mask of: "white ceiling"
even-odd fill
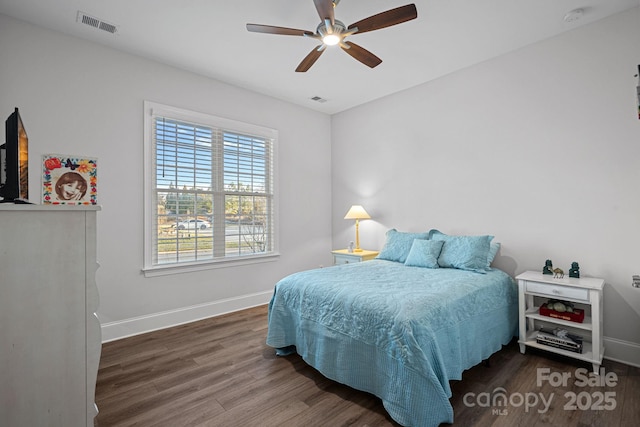
[[[318,44],[315,40],[299,37],[252,33],[246,30],[246,23],[266,24],[314,31],[320,20],[312,0],[0,0],[0,13],[47,28],[148,58],[323,112],[332,114],[422,83],[558,34],[640,5],[640,0],[414,0],[418,11],[418,19],[384,29],[353,36],[349,39],[379,56],[384,62],[372,70],[353,59],[338,47],[329,48],[307,73],[294,73],[297,64]],[[413,2],[409,0],[341,0],[335,11],[336,18],[348,25],[366,17]],[[78,10],[118,27],[114,35],[76,22]],[[568,23],[562,17],[575,8],[582,8],[584,12],[582,19]],[[320,103],[309,99],[316,95],[327,101]]]

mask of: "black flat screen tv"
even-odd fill
[[[28,203],[28,138],[17,107],[15,110],[7,119],[5,123],[6,129],[6,141],[0,148],[0,195],[3,199],[0,202],[19,203]]]

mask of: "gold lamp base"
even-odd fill
[[[354,251],[355,252],[362,252],[362,249],[360,248],[359,239],[359,219],[356,219],[355,225],[356,233],[356,245]]]

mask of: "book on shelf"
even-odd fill
[[[545,328],[540,328],[536,335],[536,342],[545,345],[573,352],[579,353],[583,353],[583,338],[578,335],[569,333],[566,329],[557,328],[553,329]]]

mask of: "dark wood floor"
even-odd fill
[[[125,426],[240,426],[244,427],[295,426],[398,426],[388,416],[378,398],[326,379],[296,355],[280,358],[265,343],[267,324],[266,305],[243,311],[104,344],[97,381],[96,401],[100,411],[95,424],[100,427]],[[481,364],[465,372],[462,380],[452,382],[455,426],[559,426],[566,427],[607,426],[640,426],[640,369],[605,360],[604,368],[618,378],[615,386],[580,385],[575,377],[577,369],[591,366],[570,360],[554,357],[545,352],[531,352],[521,355],[515,342],[491,357],[488,364]],[[554,387],[547,381],[537,385],[539,368],[549,368],[552,375],[571,374],[566,384]],[[508,399],[506,406],[486,406],[486,398],[498,395],[502,386]],[[534,393],[538,399],[538,404],[527,409],[520,398],[533,402]],[[577,397],[575,410],[567,407],[573,394]],[[552,402],[545,412],[541,397]]]

